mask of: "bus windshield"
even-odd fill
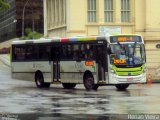
[[[111,49],[110,60],[111,58],[111,64],[120,65],[134,65],[143,64],[147,61],[146,60],[144,45],[141,43],[136,43],[138,42],[132,43],[127,43],[123,44],[125,43],[122,44],[118,42],[117,44],[112,44],[110,45]]]

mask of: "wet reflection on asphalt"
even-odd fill
[[[36,119],[40,120],[57,118],[58,119],[80,119],[84,118],[88,119],[92,118],[93,119],[117,119],[115,118],[122,119],[127,119],[127,114],[158,114],[160,110],[160,103],[159,105],[160,97],[160,89],[159,84],[145,85],[132,85],[125,91],[117,91],[114,86],[104,86],[99,88],[98,91],[86,91],[83,85],[79,85],[74,89],[71,90],[63,89],[62,85],[52,85],[50,89],[40,89],[36,88],[35,83],[30,81],[13,80],[10,76],[10,69],[4,65],[0,64],[0,83],[1,81],[0,88],[0,113],[18,114],[20,119],[27,119],[27,115],[31,119]],[[120,114],[126,114],[126,116],[117,116]]]

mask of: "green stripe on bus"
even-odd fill
[[[145,65],[140,66],[142,67],[127,68],[118,68],[114,65],[112,65],[112,67],[116,74],[119,75],[126,76],[131,75],[135,76],[133,75],[138,75],[142,74],[144,69]]]

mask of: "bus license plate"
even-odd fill
[[[132,81],[133,79],[133,77],[129,77],[131,78],[127,78],[127,81]]]

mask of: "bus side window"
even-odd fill
[[[79,48],[80,46],[79,52],[79,56],[81,60],[84,60],[85,58],[85,44],[80,44]]]
[[[36,46],[31,45],[27,45],[29,46],[26,46],[26,59],[29,60],[35,60],[37,57],[36,50]]]
[[[94,49],[93,50],[93,45],[90,45],[90,47],[89,52],[90,50],[89,54],[89,58],[92,59],[93,59],[93,55],[94,57],[93,53]]]
[[[62,47],[61,54],[61,59],[64,60],[72,60],[73,58],[73,46],[71,45],[62,45],[61,49]]]
[[[62,45],[62,49],[61,58],[62,60],[67,59],[67,46],[66,45]]]
[[[78,60],[79,58],[79,46],[80,45],[77,44],[73,45],[73,58],[74,60]]]
[[[94,57],[93,53],[94,49],[93,50],[93,45],[87,44],[86,46],[86,50],[85,59],[93,59],[93,55]]]
[[[48,45],[39,45],[39,59],[42,60],[48,60],[49,58],[49,54],[50,56],[49,52],[50,54],[50,46]]]
[[[26,51],[24,46],[16,46],[14,50],[14,59],[17,60],[24,60],[25,58],[25,51]]]
[[[72,45],[67,45],[67,59],[73,59],[72,49]]]

